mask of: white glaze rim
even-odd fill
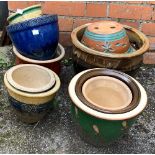
[[[22,60],[30,63],[43,64],[53,63],[59,61],[64,57],[65,53],[64,47],[59,43],[58,42],[58,46],[56,50],[59,51],[60,51],[60,55],[57,57],[53,59],[47,60],[37,60],[28,58],[20,54],[15,47],[14,45],[13,47],[13,51],[16,56]]]
[[[75,90],[75,86],[77,81],[80,76],[88,71],[93,70],[91,69],[87,70],[86,70],[79,73],[73,77],[69,85],[68,89],[70,97],[74,104],[83,111],[93,116],[101,119],[110,120],[124,120],[129,119],[135,117],[143,111],[147,104],[147,95],[145,90],[139,82],[130,76],[131,79],[136,83],[140,90],[141,96],[138,106],[132,110],[128,112],[119,114],[110,114],[97,111],[92,109],[81,102],[77,96]],[[95,69],[97,69],[96,67]]]
[[[29,92],[37,93],[45,91],[51,88],[55,83],[55,77],[53,71],[45,67],[37,65],[31,64],[21,64],[19,65],[13,66],[13,67],[9,69],[6,73],[6,77],[8,81],[10,84],[11,85],[17,89],[22,91]],[[19,84],[15,81],[14,80],[12,76],[13,72],[18,69],[21,68],[25,68],[23,67],[27,67],[28,70],[29,67],[38,68],[39,70],[43,70],[44,71],[49,75],[50,79],[47,84],[39,88],[31,88],[25,87]]]

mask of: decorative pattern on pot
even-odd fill
[[[96,22],[89,25],[88,26],[85,31],[81,42],[88,47],[101,52],[110,53],[125,53],[125,52],[129,53],[133,51],[133,49],[130,45],[128,37],[125,30],[122,25],[116,22],[112,21],[99,21],[101,22]]]
[[[138,102],[138,105],[133,109],[127,112],[114,114],[115,113],[109,113],[101,112],[91,108],[83,103],[78,97],[75,90],[76,84],[79,78],[85,73],[92,70],[86,70],[74,76],[70,83],[68,88],[70,97],[73,102],[71,109],[72,114],[75,121],[76,122],[78,131],[82,137],[85,137],[85,140],[90,143],[99,146],[99,145],[108,144],[113,142],[119,139],[123,135],[126,130],[130,128],[134,121],[137,116],[143,111],[147,104],[147,96],[146,92],[139,82],[134,79],[134,78],[130,77],[135,83],[139,89],[140,93],[140,98]]]
[[[20,53],[24,56],[32,59],[41,60],[47,60],[51,59],[55,56],[59,38],[59,34],[58,19],[57,15],[45,15],[40,17],[31,19],[26,21],[15,24],[14,24],[7,26],[7,31],[10,37],[10,38],[14,45]]]
[[[42,60],[36,60],[28,58],[20,54],[15,47],[13,47],[13,51],[16,56],[16,65],[21,64],[35,64],[43,66],[50,69],[59,75],[61,70],[61,66],[60,62],[63,58],[65,54],[65,50],[63,46],[60,44],[58,44],[58,46],[56,50],[56,55],[53,59],[41,61]]]
[[[129,38],[130,44],[135,48],[134,52],[125,53],[121,54],[109,53],[100,52],[96,50],[94,50],[86,46],[80,42],[86,28],[86,27],[91,24],[85,24],[74,29],[71,34],[71,38],[74,46],[73,50],[73,54],[74,66],[77,72],[86,69],[99,67],[103,68],[107,68],[119,70],[126,72],[132,71],[136,69],[141,65],[143,58],[143,54],[148,50],[149,46],[149,41],[147,37],[142,33],[134,28],[124,25],[124,27],[126,31]]]
[[[36,4],[38,5],[34,5],[23,9],[17,9],[16,13],[11,14],[7,19],[7,20],[9,23],[10,24],[14,24],[20,22],[24,22],[22,21],[28,20],[33,18],[37,18],[37,17],[41,16],[42,13],[41,8],[41,4]]]

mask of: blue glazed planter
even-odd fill
[[[58,19],[57,15],[45,15],[40,17],[31,19],[26,21],[15,24],[14,24],[7,26],[7,31],[11,39],[11,40],[19,52],[23,55],[29,58],[39,60],[47,60],[52,58],[55,56],[59,38],[59,32]]]

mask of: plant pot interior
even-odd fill
[[[128,86],[126,84],[119,80],[115,78],[108,76],[97,76],[92,78],[91,78],[84,83],[82,87],[82,92],[85,98],[92,104],[102,109],[111,110],[120,110],[126,107],[131,103],[132,99],[132,93]]]

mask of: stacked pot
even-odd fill
[[[7,26],[7,31],[13,44],[13,50],[16,57],[16,66],[8,70],[5,75],[4,80],[9,93],[9,99],[12,106],[13,106],[17,113],[24,122],[33,123],[41,119],[45,115],[52,105],[51,101],[52,101],[55,94],[58,90],[60,86],[60,81],[58,75],[56,75],[60,73],[60,61],[64,56],[65,52],[63,47],[58,43],[59,39],[59,32],[58,19],[57,15],[42,15],[41,5],[35,5],[21,10],[17,8],[17,12],[13,14],[8,17],[9,26]]]
[[[74,76],[69,85],[69,94],[73,103],[71,109],[72,114],[77,126],[77,130],[82,138],[88,142],[97,146],[112,143],[123,135],[126,130],[130,128],[137,116],[143,111],[147,104],[147,95],[145,90],[137,80],[126,74],[116,70],[120,70],[126,72],[137,69],[142,61],[143,54],[148,50],[149,44],[147,37],[142,33],[135,29],[112,21],[102,21],[98,22],[86,24],[76,28],[73,30],[71,36],[74,47],[73,52],[73,56],[75,71],[80,73]],[[81,70],[85,71],[80,72]]]

